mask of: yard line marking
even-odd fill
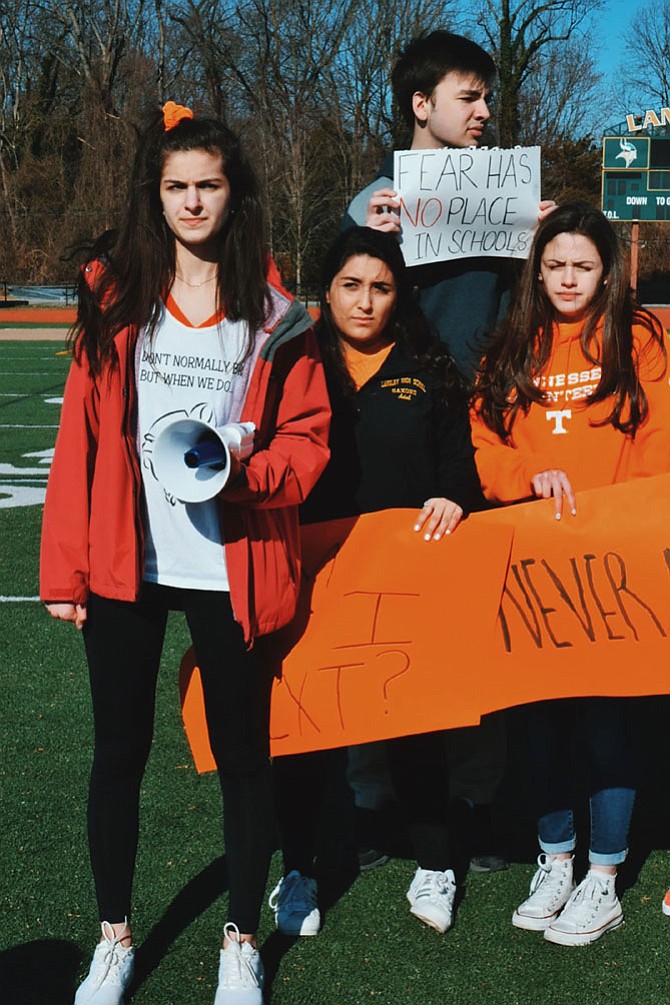
[[[9,463],[0,463],[0,475],[5,476],[26,477],[38,475],[42,476],[46,474],[43,468],[27,468],[17,467]]]
[[[0,429],[59,429],[59,424],[50,424],[46,425],[34,424],[0,424]]]
[[[0,509],[9,508],[17,508],[27,506],[40,505],[44,504],[46,496],[46,478],[40,487],[35,487],[28,485],[9,485],[5,483],[0,484]]]
[[[40,597],[20,596],[0,596],[0,603],[25,602],[35,602],[40,603]]]
[[[51,447],[41,450],[21,454],[22,458],[36,460],[41,467],[20,467],[10,463],[0,463],[0,509],[39,505],[43,504],[45,500],[47,479],[55,448]]]

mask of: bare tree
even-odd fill
[[[139,29],[144,26],[144,14],[145,0],[59,0],[58,4],[46,1],[41,4],[53,26],[58,45],[55,51],[58,59],[81,78],[87,90],[89,101],[93,100],[111,114],[118,114],[115,105],[115,89],[122,60],[132,46]]]
[[[17,210],[10,182],[11,174],[18,166],[18,152],[25,110],[25,99],[31,13],[31,4],[22,0],[12,3],[5,3],[0,9],[0,184],[2,189],[3,207],[8,219],[12,238],[17,238]]]
[[[167,16],[171,27],[169,32],[178,44],[173,49],[173,58],[178,52],[179,66],[174,68],[189,92],[199,91],[213,115],[225,121],[231,117],[232,104],[229,85],[231,77],[229,71],[231,63],[236,57],[236,38],[234,32],[236,24],[236,6],[227,0],[182,0],[169,6]]]
[[[626,45],[627,59],[621,69],[622,76],[633,92],[634,96],[644,102],[644,108],[651,107],[650,102],[657,101],[660,107],[668,107],[670,103],[670,0],[652,0],[637,10],[628,36],[629,40]]]
[[[412,0],[361,0],[343,38],[341,46],[330,69],[329,101],[324,111],[328,116],[341,165],[342,194],[345,205],[368,179],[371,169],[376,168],[382,151],[400,139],[406,127],[398,121],[397,110],[393,107],[390,79],[392,69],[402,49],[420,33],[442,28],[449,28],[454,3],[441,0],[427,0],[419,6]]]
[[[566,43],[586,27],[591,16],[603,6],[601,0],[481,0],[472,19],[473,25],[483,36],[498,65],[498,87],[496,97],[496,129],[498,143],[503,146],[511,146],[518,142],[522,130],[521,101],[524,88],[533,73],[537,72],[545,56],[560,43]]]
[[[519,97],[520,124],[517,143],[545,145],[566,138],[575,141],[589,134],[593,124],[593,108],[601,108],[605,99],[603,92],[603,76],[598,72],[587,39],[576,37],[564,43],[556,43],[546,48],[543,57],[525,83]]]
[[[253,136],[264,163],[275,240],[288,251],[294,265],[296,283],[302,284],[304,262],[311,242],[322,222],[328,201],[329,171],[324,165],[331,153],[324,144],[322,122],[333,99],[327,87],[329,70],[341,46],[356,9],[356,0],[334,0],[329,5],[317,0],[247,0],[237,11],[236,23],[223,49],[230,86],[236,88],[248,116],[245,132]]]

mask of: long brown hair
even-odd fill
[[[510,440],[514,421],[519,412],[526,414],[531,404],[543,402],[544,396],[536,381],[551,357],[556,322],[555,313],[539,279],[542,255],[548,243],[562,233],[581,234],[593,242],[603,263],[603,280],[590,306],[580,334],[580,344],[586,358],[602,371],[596,390],[584,401],[587,407],[611,398],[611,412],[596,425],[610,424],[623,433],[633,436],[648,413],[648,402],[639,378],[639,363],[633,341],[633,324],[646,328],[665,369],[665,350],[662,327],[655,317],[633,302],[624,254],[614,228],[602,213],[585,203],[573,202],[559,207],[540,223],[509,315],[494,337],[481,369],[473,399],[487,425],[506,443]]]
[[[450,395],[463,393],[464,388],[454,362],[446,348],[432,332],[411,287],[409,276],[398,242],[394,236],[366,227],[352,227],[340,233],[329,247],[323,262],[320,291],[320,313],[315,329],[330,385],[334,376],[341,393],[351,398],[355,393],[355,386],[346,366],[339,331],[333,317],[328,295],[333,280],[349,259],[358,256],[365,256],[382,261],[392,273],[396,288],[396,303],[390,320],[388,335],[392,341],[400,343],[411,356],[423,365],[437,373],[444,400],[450,400]]]
[[[113,339],[122,328],[147,326],[151,337],[162,312],[162,300],[175,278],[175,239],[164,218],[160,198],[160,179],[167,155],[177,151],[202,150],[221,154],[223,169],[230,186],[230,210],[219,241],[217,304],[231,320],[247,321],[250,340],[255,329],[261,327],[268,313],[269,297],[266,280],[267,262],[264,215],[255,174],[244,154],[236,135],[217,120],[206,118],[182,119],[174,128],[165,131],[162,113],[156,113],[139,139],[125,212],[118,231],[107,232],[90,247],[87,260],[100,259],[104,266],[91,288],[83,273],[79,282],[79,312],[69,338],[78,359],[85,353],[92,372],[98,374],[106,363],[114,361]]]

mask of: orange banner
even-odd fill
[[[396,510],[304,528],[304,585],[299,613],[291,629],[256,643],[277,666],[271,718],[272,752],[279,755],[476,723],[485,712],[535,700],[576,695],[635,695],[667,691],[670,620],[670,475],[578,493],[578,514],[555,521],[551,500],[475,514],[443,541],[426,543],[412,528],[415,512]],[[214,768],[207,738],[199,676],[189,649],[180,668],[183,717],[198,771]]]

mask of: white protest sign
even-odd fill
[[[519,147],[514,149],[484,148],[396,151],[394,155],[394,184],[400,203],[401,243],[406,265],[415,265],[460,258],[487,256],[527,259],[537,221],[540,198],[540,147]]]

